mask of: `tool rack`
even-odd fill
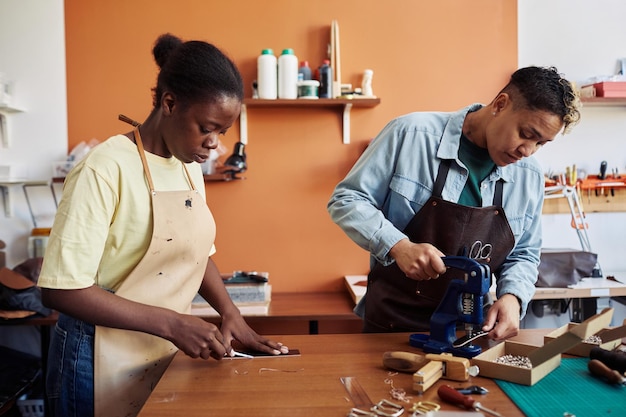
[[[560,184],[558,185],[545,187],[545,199],[566,198],[572,219],[570,224],[576,231],[583,251],[589,252],[593,252],[591,246],[587,230],[589,226],[586,222],[585,215],[576,187]],[[572,308],[573,312],[572,319],[575,322],[580,322],[584,319],[583,314],[585,310],[584,304],[589,302],[589,300],[577,299],[572,299]],[[597,261],[592,273],[593,277],[601,278],[603,274],[599,263]],[[595,300],[592,301],[595,305]]]

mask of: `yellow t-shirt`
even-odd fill
[[[136,145],[123,135],[117,135],[96,146],[69,174],[65,180],[63,194],[48,241],[38,285],[45,288],[72,289],[86,288],[94,284],[115,291],[143,257],[149,246],[152,235],[152,212],[149,188]],[[165,158],[146,152],[147,161],[156,191],[169,191],[191,189],[181,161],[173,157]],[[200,164],[192,163],[186,165],[195,186],[205,201],[205,190]],[[213,245],[207,252],[209,257],[216,251]]]

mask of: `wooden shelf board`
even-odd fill
[[[626,106],[626,97],[590,97],[586,98],[581,98],[583,105],[598,106]]]
[[[607,212],[626,212],[626,189],[620,189],[614,188],[612,196],[610,186],[598,191],[598,195],[595,194],[595,190],[584,190],[580,192],[579,199],[584,213]],[[570,209],[566,198],[551,198],[544,201],[543,214],[557,214],[562,213],[571,214]]]
[[[249,98],[244,99],[240,116],[240,128],[241,142],[247,144],[248,137],[247,132],[247,107],[251,107],[296,108],[320,108],[339,107],[343,112],[342,120],[343,128],[342,142],[347,145],[350,141],[350,112],[353,107],[370,108],[380,104],[380,98],[374,97],[372,98],[345,98],[323,99],[277,99],[273,100]]]
[[[380,98],[354,98],[318,99],[277,99],[273,100],[267,99],[261,99],[247,98],[243,100],[245,105],[251,107],[322,107],[343,106],[347,104],[351,104],[355,107],[374,107],[380,104]]]

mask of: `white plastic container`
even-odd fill
[[[298,87],[298,99],[318,99],[319,81],[315,80],[305,80],[303,81],[298,81],[297,85]]]
[[[362,82],[362,95],[366,97],[375,97],[373,91],[372,86],[373,70],[369,69],[365,69],[364,72]]]
[[[284,49],[281,55],[278,59],[278,98],[283,99],[296,99],[298,96],[298,88],[297,84],[298,80],[298,59],[294,53],[293,49]]]
[[[257,85],[258,97],[261,99],[276,99],[278,91],[277,84],[277,59],[272,49],[263,49],[261,54],[257,60]]]

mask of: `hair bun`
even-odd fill
[[[165,65],[170,56],[172,51],[173,51],[183,43],[181,39],[169,33],[167,33],[160,36],[155,43],[153,50],[153,55],[158,66],[161,68]]]

